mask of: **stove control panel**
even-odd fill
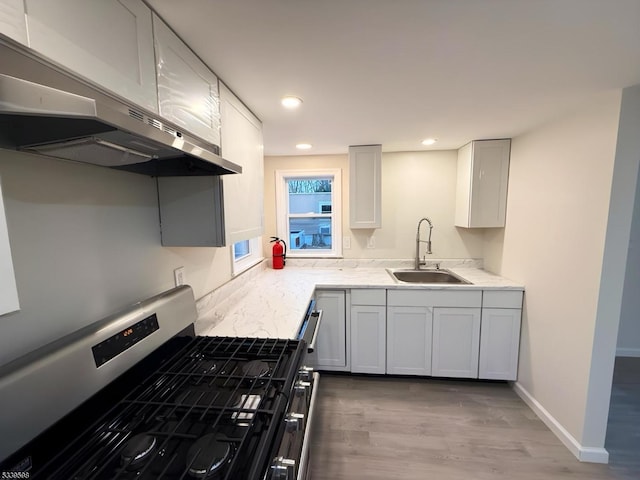
[[[96,367],[99,367],[159,329],[158,320],[156,314],[154,314],[134,324],[120,332],[92,347],[92,350]]]

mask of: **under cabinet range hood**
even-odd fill
[[[82,96],[60,87],[65,85],[67,75],[59,71],[53,72],[56,88],[21,78],[14,71],[11,76],[0,72],[0,147],[38,153],[52,157],[94,164],[151,176],[198,176],[242,173],[242,167],[222,158],[219,146],[200,141],[163,120],[152,116],[137,108],[96,91],[96,95],[89,95],[92,87],[82,86]],[[78,80],[68,76],[70,89],[79,84]],[[48,78],[39,74],[38,78]]]

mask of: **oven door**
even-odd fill
[[[290,406],[284,420],[284,431],[280,445],[265,478],[271,480],[305,480],[310,478],[309,448],[311,440],[313,421],[320,376],[309,368],[303,367],[300,374],[301,378],[295,382],[293,395],[290,401]]]
[[[302,358],[302,362],[292,389],[281,429],[283,430],[282,436],[274,457],[265,478],[269,480],[300,480],[308,478],[309,464],[309,449],[314,411],[320,377],[318,373],[314,373],[312,368],[304,366],[305,358]],[[315,301],[311,300],[308,309],[296,338],[305,342],[307,346],[307,353],[312,353],[315,349],[316,340],[322,318],[322,311],[315,311]]]

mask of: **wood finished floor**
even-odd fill
[[[622,435],[612,435],[612,440],[621,445],[612,454],[613,464],[604,465],[581,463],[567,450],[557,438],[515,394],[507,384],[499,383],[389,377],[354,376],[322,374],[311,446],[311,479],[316,480],[368,479],[423,480],[516,480],[566,479],[579,480],[640,480],[640,468]],[[636,419],[634,455],[638,457],[638,428],[640,421]],[[636,413],[640,405],[640,395],[635,403]],[[613,422],[624,423],[624,418]]]
[[[628,478],[640,479],[640,358],[618,357],[615,364],[607,433],[605,447],[609,451],[610,459],[610,467],[623,474],[632,475]]]

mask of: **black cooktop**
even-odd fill
[[[175,337],[128,372],[0,465],[0,470],[29,470],[31,479],[181,479],[204,478],[215,480],[230,479],[262,479],[279,441],[282,420],[304,348],[303,342],[295,340],[217,337]]]

